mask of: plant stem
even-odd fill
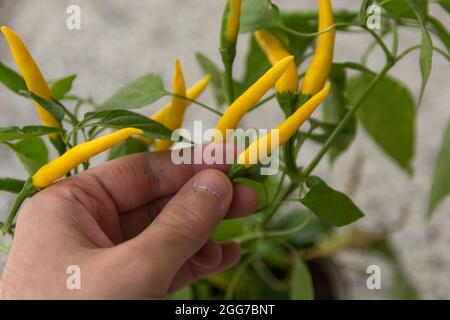
[[[250,265],[257,254],[257,250],[256,249],[243,260],[236,271],[229,285],[225,294],[225,300],[231,300],[233,297],[235,289],[238,284],[240,279],[249,265]]]
[[[353,62],[340,62],[338,63],[334,63],[333,66],[338,67],[349,69],[357,71],[366,72],[371,74],[375,74],[377,73],[367,67],[363,64],[361,64]]]
[[[398,62],[410,53],[418,49],[421,49],[422,46],[420,45],[416,45],[406,49],[400,54],[396,57],[395,62]],[[437,52],[443,56],[445,58],[450,61],[450,55],[449,55],[444,51],[441,49],[437,47],[433,47],[433,50]]]
[[[273,206],[269,206],[270,211],[269,212],[264,218],[261,224],[263,229],[266,229],[268,224],[272,218],[273,216],[286,198],[290,196],[297,188],[299,183],[300,183],[300,179],[296,179],[296,180],[291,181],[291,184],[279,198],[279,200],[275,199],[273,200],[274,205]]]
[[[277,198],[282,189],[283,184],[286,176],[286,172],[284,170],[283,172],[278,185],[276,191],[275,195],[273,196],[272,201],[275,201]]]
[[[390,62],[394,60],[394,57],[390,51],[380,35],[373,30],[364,26],[362,28],[368,31],[374,38],[378,43],[384,52],[386,57],[387,61]]]
[[[399,47],[399,35],[398,28],[396,23],[392,23],[392,32],[393,36],[392,45],[392,54],[394,57],[397,56]]]
[[[331,146],[334,141],[345,127],[350,120],[356,113],[363,104],[364,101],[373,89],[387,74],[394,64],[394,62],[390,60],[381,71],[372,81],[353,106],[347,113],[334,130],[312,161],[304,171],[303,176],[304,178],[309,176],[313,171]]]
[[[286,229],[285,230],[261,231],[248,234],[242,236],[234,239],[236,241],[241,244],[241,243],[256,239],[274,237],[280,237],[289,235],[297,232],[301,230],[310,222],[312,217],[312,213],[308,211],[308,216],[298,225],[292,228]]]
[[[228,103],[231,104],[234,100],[234,90],[233,85],[234,87],[233,80],[233,62],[231,61],[232,62],[227,62],[225,65],[225,71],[224,78],[226,91],[228,99]]]
[[[312,122],[306,135],[300,137],[297,142],[297,146],[296,144],[293,150],[293,158],[296,159],[297,159],[299,153],[301,148],[304,144],[310,137],[316,128],[316,127]]]
[[[252,264],[252,266],[256,273],[267,286],[274,290],[284,290],[282,289],[286,287],[285,286],[280,280],[276,278],[269,268],[264,262],[262,258],[257,258]]]
[[[315,37],[328,32],[336,28],[343,27],[357,26],[361,27],[362,26],[358,23],[340,22],[336,23],[335,23],[328,27],[322,30],[317,32],[307,33],[300,32],[290,28],[284,25],[279,25],[280,29],[294,36],[301,37]]]
[[[222,116],[223,114],[217,110],[205,104],[192,99],[190,99],[184,96],[169,92],[167,93],[172,96],[180,99],[185,100],[191,103],[193,103],[209,111],[214,113],[219,116]]]
[[[25,183],[21,191],[17,196],[11,209],[10,210],[6,221],[2,227],[2,235],[6,235],[11,232],[11,228],[13,224],[15,218],[21,206],[26,199],[36,193],[37,191],[32,184],[31,178],[25,182]]]
[[[367,65],[369,58],[374,49],[377,47],[377,41],[373,41],[367,48],[364,52],[360,60],[362,65]]]

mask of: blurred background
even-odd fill
[[[72,74],[78,74],[73,90],[78,96],[91,97],[97,102],[102,102],[111,95],[122,85],[148,72],[158,73],[164,80],[166,87],[170,88],[175,57],[181,60],[188,86],[203,77],[195,58],[195,52],[200,51],[219,63],[218,40],[223,4],[222,0],[207,1],[203,0],[100,0],[96,1],[56,0],[0,0],[0,24],[9,26],[21,35],[48,79],[57,79]],[[393,242],[404,269],[418,290],[422,298],[450,299],[450,198],[440,206],[431,221],[427,220],[426,213],[432,174],[444,131],[450,117],[450,65],[443,57],[435,54],[431,79],[417,117],[417,139],[413,176],[408,176],[386,157],[361,128],[353,145],[331,168],[324,160],[315,172],[335,188],[347,192],[367,216],[356,224],[373,231],[396,227]],[[378,255],[347,250],[336,257],[336,264],[347,284],[345,297],[353,299],[379,299],[388,297],[393,274]],[[0,126],[36,124],[39,120],[31,103],[0,86]],[[372,40],[367,34],[337,33],[335,61],[357,60]],[[418,93],[420,88],[419,52],[415,51],[394,68],[391,74],[405,82],[413,93]],[[244,119],[243,124],[267,129],[282,120],[282,114],[274,102],[266,105],[249,119]],[[9,149],[0,144],[0,177],[26,178],[26,174]],[[366,267],[372,263],[382,266],[382,290],[368,290],[366,284]],[[81,30],[67,30],[66,25],[66,9],[71,3],[81,7]],[[285,10],[316,9],[316,0],[274,0],[275,4]],[[185,121],[187,129],[191,127],[194,119],[201,119],[213,127],[216,118],[192,105]],[[401,31],[401,49],[420,43],[420,33],[414,29]],[[240,77],[249,35],[244,35],[239,42],[239,51],[235,68],[236,76]],[[0,36],[0,61],[15,68],[5,40]],[[347,0],[333,0],[334,8],[358,10],[361,1]],[[439,6],[431,4],[429,10],[450,28],[450,18]],[[14,196],[0,192],[0,213],[4,214],[10,206]],[[374,70],[383,64],[383,52],[376,51],[369,64]],[[316,145],[308,145],[302,152],[302,161],[308,161],[317,149]],[[164,104],[162,100],[141,111],[149,114]],[[213,95],[209,92],[199,99],[214,106]],[[351,185],[356,166],[359,170],[358,188]],[[0,269],[5,259],[1,256]]]

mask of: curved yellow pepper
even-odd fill
[[[191,87],[186,91],[186,97],[190,100],[194,100],[199,97],[200,94],[205,90],[211,79],[211,75],[206,75],[205,77]],[[172,102],[170,102],[153,114],[150,118],[156,121],[163,123],[169,114],[172,107]],[[189,101],[187,101],[187,106],[188,106],[192,103]]]
[[[2,25],[1,30],[5,37],[8,43],[14,59],[23,76],[28,89],[30,91],[38,96],[47,100],[52,98],[51,92],[40,70],[24,43],[16,33],[10,29]],[[59,124],[57,120],[39,104],[35,103],[36,108],[44,126],[59,128]]]
[[[261,48],[265,53],[269,60],[272,65],[274,65],[279,61],[286,57],[292,55],[283,45],[272,33],[266,30],[257,30],[254,34],[256,40]],[[289,65],[285,72],[277,82],[275,86],[277,92],[281,93],[284,92],[292,92],[297,93],[299,85],[298,80],[298,74],[296,65],[294,60]]]
[[[272,88],[288,67],[295,57],[289,56],[280,61],[271,68],[238,98],[230,105],[216,125],[217,130],[214,141],[219,142],[227,139],[226,134],[226,129],[234,129],[238,124],[247,111],[248,111],[263,97],[266,92]]]
[[[301,93],[305,95],[313,95],[320,91],[327,79],[332,66],[336,30],[334,29],[320,35],[318,41],[316,51],[311,63],[305,75],[301,90]],[[319,31],[322,31],[328,28],[334,24],[332,5],[330,0],[318,0],[319,6]]]
[[[225,37],[228,42],[232,43],[236,42],[239,30],[240,23],[241,7],[241,0],[228,0],[230,8],[228,9],[230,10],[226,24]]]
[[[186,97],[191,100],[194,100],[199,97],[201,93],[205,90],[209,83],[211,79],[211,75],[206,75],[205,77],[188,89],[186,93]],[[169,116],[172,106],[172,102],[167,103],[167,104],[150,116],[151,119],[161,123],[165,125],[165,119]],[[150,144],[153,140],[149,137],[143,137],[143,136],[139,138],[147,144]],[[187,101],[187,107],[192,103],[189,101]]]
[[[171,130],[175,130],[181,127],[183,123],[185,110],[186,110],[188,103],[187,101],[179,97],[173,96],[172,101],[170,108],[167,113],[162,120],[162,123]],[[186,93],[185,82],[182,69],[179,60],[175,60],[175,69],[173,83],[173,93],[179,96],[186,97]],[[159,151],[168,150],[173,142],[169,140],[157,140],[155,146],[154,150]]]
[[[132,128],[125,128],[94,140],[82,143],[69,150],[61,156],[40,168],[32,177],[32,185],[39,189],[45,188],[51,185],[55,181],[63,177],[74,168],[98,154],[110,148],[116,144],[128,138],[133,135],[143,135],[143,130]]]
[[[280,125],[276,129],[272,129],[268,134],[253,142],[250,145],[247,149],[238,156],[237,163],[242,164],[247,168],[251,167],[254,163],[250,162],[250,155],[256,155],[257,162],[258,161],[263,159],[258,159],[261,155],[260,149],[268,150],[266,154],[268,157],[275,148],[286,143],[297,131],[302,124],[306,121],[327,96],[332,85],[328,82],[325,87],[302,106],[297,109],[296,112],[287,119]],[[278,136],[279,140],[272,142],[271,136],[275,136],[273,130],[278,130]]]

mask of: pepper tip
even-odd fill
[[[287,56],[279,61],[278,61],[277,65],[284,66],[287,68],[287,67],[290,63],[294,61],[295,57],[292,55],[288,55],[290,56]]]
[[[10,29],[9,28],[5,26],[1,26],[0,29],[3,34],[4,34],[10,31]]]
[[[288,61],[289,61],[289,62],[294,60],[294,56],[292,55],[290,55],[285,58],[284,59]]]

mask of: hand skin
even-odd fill
[[[26,202],[18,217],[14,240],[0,283],[0,299],[159,299],[201,278],[224,270],[236,264],[240,257],[240,246],[234,242],[217,243],[210,239],[213,231],[224,218],[242,217],[254,212],[258,206],[257,194],[247,186],[231,183],[224,173],[228,165],[176,165],[171,161],[170,152],[137,154],[111,161],[70,178],[66,178],[37,194]],[[79,265],[81,272],[81,290],[68,290],[66,284],[69,275],[66,271],[69,265]]]

